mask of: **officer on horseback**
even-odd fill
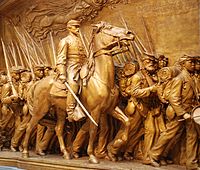
[[[70,20],[67,24],[67,29],[69,32],[68,36],[64,38],[60,41],[58,49],[57,62],[57,69],[59,73],[59,79],[64,82],[67,80],[68,83],[71,88],[76,95],[78,93],[80,80],[79,79],[80,75],[80,71],[84,62],[86,58],[86,52],[85,52],[83,44],[81,40],[79,32],[80,22],[76,20]],[[66,110],[68,114],[68,121],[73,120],[73,115],[76,104],[76,101],[72,94],[73,93],[68,92],[67,95],[66,106]]]

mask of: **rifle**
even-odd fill
[[[151,50],[151,53],[156,54],[156,51],[154,46],[153,41],[151,36],[147,25],[143,16],[142,17],[142,22],[144,26],[144,28],[148,42],[150,50]]]
[[[8,81],[10,83],[13,95],[16,96],[18,96],[17,92],[12,82],[12,78],[10,72],[8,64],[8,60],[6,52],[6,48],[4,43],[2,39],[1,40],[3,51],[5,62],[7,71]]]
[[[136,58],[140,67],[141,72],[142,72],[146,79],[149,86],[152,86],[154,83],[152,79],[147,73],[145,70],[143,63],[140,57],[138,56],[141,56],[141,58],[144,54],[140,49],[136,42],[134,41],[136,40],[134,40],[130,42],[132,48],[135,53]],[[126,22],[122,16],[121,14],[120,17],[126,29],[128,30],[128,26]],[[144,48],[143,44],[142,47],[143,45],[143,49],[147,49],[145,48]],[[140,41],[139,41],[140,43],[142,42]],[[136,34],[135,35],[137,38]],[[139,39],[138,37],[137,39]],[[131,50],[130,51],[131,53]]]
[[[32,62],[31,64],[30,56],[28,48],[26,41],[25,36],[23,36],[23,40],[25,45],[26,50],[28,59],[28,63],[29,63],[32,76],[33,81],[35,79],[35,75],[33,69]]]
[[[17,50],[19,55],[20,61],[22,66],[25,67],[22,57],[20,50],[17,44]]]
[[[54,65],[55,67],[56,63],[56,53],[55,46],[52,34],[51,30],[50,32],[50,36],[52,49],[53,51]]]

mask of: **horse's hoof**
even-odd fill
[[[73,152],[73,157],[76,159],[80,157],[80,156],[77,152]]]
[[[12,152],[17,152],[17,149],[15,147],[11,145],[10,148]]]
[[[96,164],[100,163],[99,162],[99,161],[94,155],[90,155],[89,158],[89,163]]]
[[[117,161],[117,157],[109,151],[108,152],[108,157],[109,157],[111,161],[116,162]]]
[[[132,160],[133,160],[133,156],[132,156],[127,152],[125,152],[124,157],[124,159],[129,161]]]
[[[67,160],[68,160],[72,159],[70,154],[67,152],[66,151],[63,155],[63,158]]]
[[[23,152],[23,148],[20,144],[19,149],[20,150],[18,151]]]
[[[44,156],[47,154],[41,150],[37,150],[36,153],[37,155]]]
[[[22,151],[22,158],[29,158],[29,153],[28,152],[24,152],[24,154]]]

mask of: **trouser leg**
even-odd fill
[[[158,160],[162,154],[167,145],[177,133],[183,126],[183,122],[179,122],[179,121],[175,119],[171,121],[166,123],[166,130],[160,134],[160,136],[155,144],[149,152],[149,154],[153,159]]]
[[[187,157],[186,165],[187,169],[193,169],[198,167],[197,161],[197,157],[198,141],[197,143],[198,139],[197,132],[195,125],[195,122],[193,120],[189,119],[190,120],[186,120],[186,159]]]

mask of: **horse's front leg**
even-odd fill
[[[94,152],[94,142],[96,138],[97,132],[98,127],[91,121],[90,120],[89,136],[89,143],[88,145],[87,152],[89,156],[89,163],[95,163],[95,164],[99,163],[98,159],[95,157]],[[92,118],[94,119],[97,124],[99,124],[100,114],[101,114],[100,107],[101,106],[97,106],[91,113]]]
[[[55,128],[56,134],[58,138],[59,143],[61,152],[63,153],[63,157],[68,160],[71,159],[70,153],[68,152],[67,151],[65,146],[63,137],[63,133],[65,122],[66,115],[65,111],[64,111],[60,109],[56,109],[57,119],[56,127]]]

